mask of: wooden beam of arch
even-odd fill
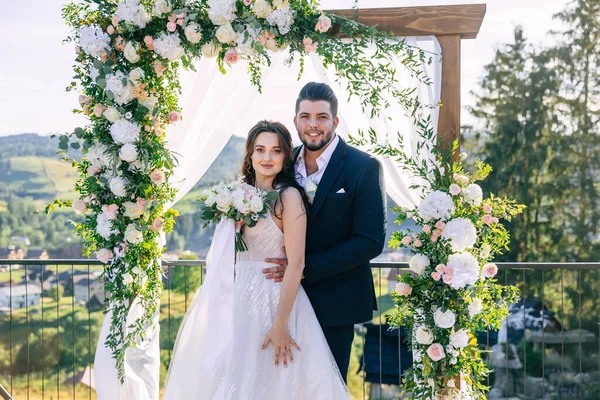
[[[391,32],[397,36],[459,35],[462,39],[471,39],[476,38],[486,11],[486,4],[471,4],[467,5],[424,6],[389,8],[364,8],[356,10],[328,10],[329,12],[347,17],[356,20],[361,23],[372,26],[377,25],[380,30]]]
[[[392,32],[396,36],[436,36],[441,47],[443,60],[442,64],[441,105],[438,124],[438,139],[444,148],[451,148],[453,141],[458,140],[460,145],[460,112],[461,108],[460,87],[460,71],[461,39],[474,39],[479,32],[486,10],[486,4],[472,4],[468,5],[424,6],[390,8],[376,8],[353,10],[330,10],[330,12],[350,18],[367,25],[376,26],[381,30]],[[458,157],[458,151],[453,157]]]

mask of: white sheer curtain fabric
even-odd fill
[[[416,152],[417,134],[411,117],[399,105],[393,104],[380,118],[370,119],[370,110],[362,110],[359,99],[349,99],[343,82],[337,83],[334,71],[325,69],[316,54],[307,59],[303,76],[298,80],[300,68],[298,61],[289,66],[284,64],[287,54],[277,53],[272,55],[272,66],[263,69],[262,95],[251,85],[247,73],[247,64],[242,62],[228,69],[226,74],[220,74],[214,59],[204,59],[196,64],[197,72],[182,71],[182,121],[167,130],[168,148],[175,153],[179,163],[170,181],[178,191],[177,198],[170,207],[188,193],[207,170],[233,134],[244,136],[255,123],[264,119],[281,121],[288,127],[297,142],[293,123],[295,100],[301,88],[310,81],[326,82],[334,88],[340,102],[339,109],[340,123],[336,132],[344,138],[371,127],[376,131],[380,141],[395,141],[398,131],[402,134],[406,152],[417,159],[430,155]],[[121,386],[117,378],[116,367],[110,351],[104,344],[109,330],[111,316],[109,311],[105,318],[98,343],[94,369],[99,400],[158,400],[160,360],[158,328],[149,331],[144,341],[135,348],[128,349],[125,358],[125,384]],[[432,79],[433,85],[423,84],[406,72],[399,59],[395,61],[399,74],[399,88],[417,87],[420,101],[424,104],[437,104],[440,97],[441,79],[441,57],[439,44],[434,37],[407,38],[407,42],[433,53],[433,62],[424,68],[423,74]],[[387,193],[400,206],[411,207],[417,203],[421,194],[408,187],[417,180],[404,172],[392,159],[380,157],[384,169]],[[133,321],[143,313],[140,305],[134,301],[129,312],[128,321]],[[438,112],[436,108],[431,111],[432,127],[437,128]],[[158,315],[154,315],[155,326],[158,327]]]

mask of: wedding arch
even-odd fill
[[[200,178],[233,133],[242,133],[258,119],[292,115],[293,102],[282,101],[284,93],[295,95],[303,80],[316,79],[330,83],[340,96],[340,133],[351,134],[359,128],[376,132],[375,143],[394,141],[397,132],[403,132],[403,149],[416,158],[427,159],[432,156],[417,145],[416,132],[421,128],[437,134],[440,148],[450,149],[460,138],[460,40],[476,38],[485,13],[485,5],[414,7],[321,11],[315,1],[302,0],[85,0],[65,6],[63,16],[73,31],[68,40],[76,44],[77,56],[71,89],[80,91],[80,112],[88,116],[90,123],[60,137],[60,149],[84,147],[85,160],[72,162],[81,175],[75,187],[81,197],[71,203],[56,201],[56,205],[70,205],[86,219],[75,228],[83,239],[87,256],[93,252],[105,265],[103,276],[108,297],[108,312],[102,328],[95,369],[99,398],[158,399],[159,346],[157,329],[162,273],[160,258],[164,245],[164,233],[172,229],[177,212],[170,208]],[[389,195],[399,204],[415,207],[420,197],[410,186],[416,178],[395,165],[391,158],[382,157]],[[458,148],[454,148],[453,159],[458,157]]]

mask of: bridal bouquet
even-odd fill
[[[242,222],[251,227],[255,226],[260,218],[265,218],[267,213],[271,208],[271,203],[279,197],[276,191],[267,192],[243,182],[236,181],[228,184],[221,183],[211,188],[204,191],[198,201],[201,202],[199,214],[200,218],[208,223],[220,221],[223,216],[233,220],[237,223]],[[236,228],[236,252],[246,251],[247,247],[243,239],[239,228]]]

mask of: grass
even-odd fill
[[[19,270],[15,270],[11,271],[0,272],[0,282],[6,282],[10,281],[11,277],[13,281],[19,283],[22,279],[25,274],[24,268]]]

